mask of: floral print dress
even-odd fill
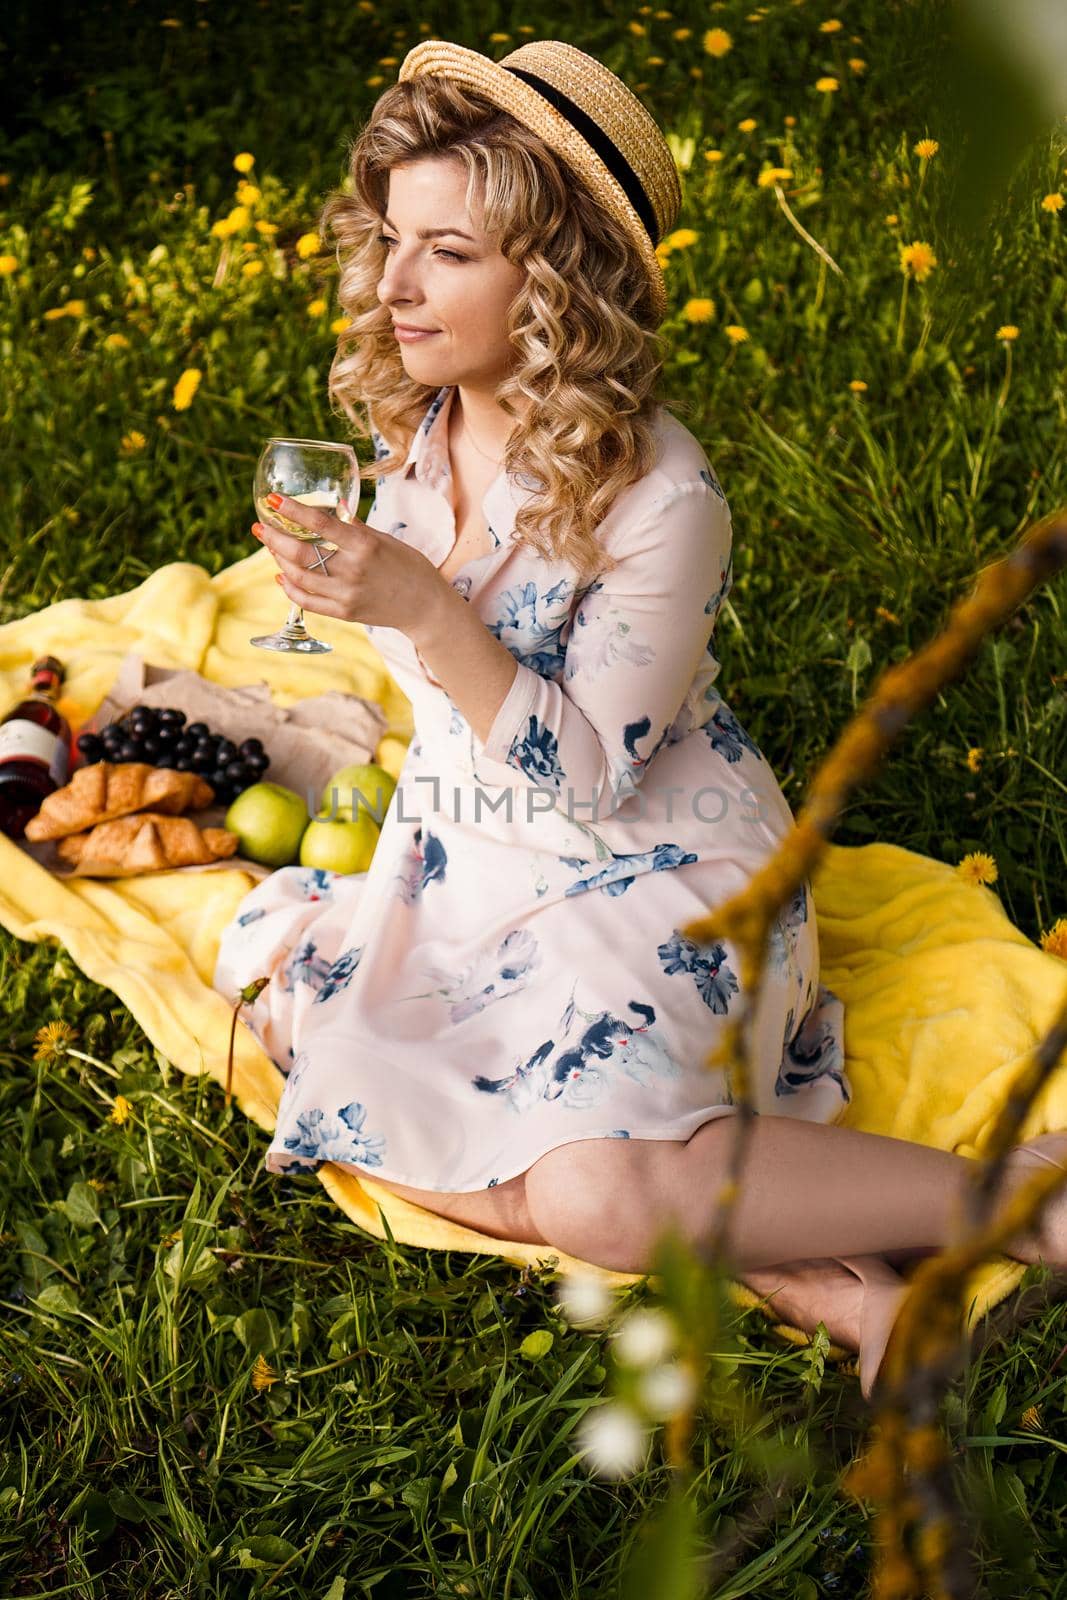
[[[426,1190],[471,1192],[519,1175],[550,1148],[589,1138],[687,1140],[706,1121],[733,1111],[727,1072],[707,1064],[742,997],[738,950],[729,940],[695,943],[681,929],[744,885],[795,822],[768,762],[718,692],[712,629],[732,586],[732,514],[698,440],[661,406],[657,465],[616,500],[597,534],[619,565],[583,586],[567,562],[548,561],[513,541],[515,515],[532,488],[503,470],[482,500],[492,548],[457,571],[452,584],[516,658],[519,670],[484,744],[399,630],[369,625],[366,631],[411,704],[415,728],[368,872],[346,875],[289,865],[270,874],[247,895],[223,933],[213,983],[228,1000],[259,975],[271,979],[244,1017],[286,1078],[265,1163],[270,1172],[314,1171],[324,1160]],[[821,984],[813,899],[806,882],[773,926],[763,984],[746,1020],[756,1110],[829,1123],[850,1097],[844,1067],[842,1001]],[[438,567],[455,543],[447,427],[454,386],[439,389],[414,437],[403,474],[379,482],[368,525],[414,544]]]

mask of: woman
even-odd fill
[[[729,1148],[731,1099],[725,1071],[706,1064],[736,1006],[743,1007],[758,1115],[729,1243],[735,1264],[778,1313],[858,1350],[868,1393],[904,1287],[891,1262],[944,1244],[970,1163],[934,1149],[833,1126],[848,1100],[841,1001],[821,984],[813,901],[805,883],[774,926],[758,995],[741,993],[738,953],[728,941],[698,947],[679,930],[748,881],[794,823],[769,764],[718,693],[711,630],[732,585],[730,508],[701,444],[655,397],[665,293],[656,247],[676,220],[681,198],[671,150],[645,109],[601,63],[557,41],[526,44],[499,63],[438,40],[411,50],[352,149],[350,191],[331,196],[322,222],[339,240],[341,304],[351,317],[331,371],[331,396],[374,445],[377,493],[366,524],[282,503],[280,508],[338,545],[326,571],[308,569],[306,544],[259,523],[288,598],[312,612],[362,623],[413,706],[415,730],[369,872],[347,877],[289,866],[249,893],[222,940],[214,983],[230,999],[255,976],[270,975],[248,1022],[287,1077],[266,1165],[277,1172],[344,1164],[427,1209],[496,1237],[553,1246],[605,1267],[640,1273],[668,1220],[695,1242],[705,1239]],[[1067,1261],[1067,1210],[1061,1207],[1042,1246],[1053,1261]],[[1012,1184],[1048,1155],[1015,1153]],[[1036,1260],[1038,1243],[1025,1239],[1017,1256]]]

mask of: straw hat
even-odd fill
[[[619,78],[595,58],[569,44],[554,40],[531,41],[496,61],[468,48],[444,40],[428,39],[411,48],[399,68],[398,82],[425,75],[448,78],[481,94],[533,131],[576,172],[596,198],[627,232],[637,248],[651,283],[658,321],[666,315],[667,299],[662,269],[655,249],[678,217],[682,196],[675,160],[663,134],[642,103]]]

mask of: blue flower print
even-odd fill
[[[723,490],[713,470],[709,468],[700,468],[699,474],[700,478],[726,503],[726,498]]]
[[[306,868],[301,885],[306,899],[310,902],[333,899],[333,881],[336,875],[327,869]]]
[[[617,665],[646,666],[656,658],[656,651],[651,645],[632,633],[632,625],[610,602],[610,597],[602,593],[603,584],[597,581],[591,584],[574,612],[563,678],[565,684],[581,669],[584,675],[593,678]]]
[[[513,739],[506,758],[506,763],[524,773],[531,779],[544,784],[546,779],[559,793],[561,781],[565,775],[558,758],[558,740],[548,727],[542,727],[535,714],[528,717],[528,731],[525,737]]]
[[[518,1063],[511,1074],[495,1080],[478,1074],[472,1081],[474,1087],[484,1092],[503,1095],[514,1111],[520,1112],[544,1101],[558,1102],[566,1109],[586,1109],[602,1100],[616,1068],[644,1087],[655,1077],[677,1078],[681,1070],[651,1027],[656,1018],[653,1006],[630,1000],[628,1008],[643,1020],[636,1026],[606,1009],[598,1013],[579,1012],[572,999],[566,1008],[559,1027],[560,1045],[553,1038],[543,1042],[527,1061]],[[575,1040],[567,1042],[577,1014],[586,1022]]]
[[[793,1038],[788,1039],[793,1017],[792,1009],[788,1014],[786,1026],[787,1039],[775,1086],[776,1097],[797,1092],[821,1076],[829,1076],[838,1086],[846,1103],[852,1098],[845,1078],[843,1054],[833,1018],[826,1014],[828,1007],[834,1007],[839,1021],[843,1002],[831,991],[820,983],[816,1005],[810,1010]]]
[[[315,1004],[324,1004],[347,987],[359,964],[362,954],[362,946],[344,952],[331,965],[313,1002]]]
[[[266,913],[264,908],[260,907],[255,907],[238,916],[236,920],[239,926],[245,927],[263,917]]]
[[[309,1107],[298,1115],[296,1121],[298,1134],[283,1139],[284,1149],[293,1152],[293,1161],[321,1163],[327,1161],[342,1161],[360,1164],[370,1168],[380,1167],[383,1163],[385,1140],[383,1136],[363,1132],[367,1114],[365,1106],[358,1100],[339,1108],[335,1116],[328,1116],[321,1107]]]
[[[614,854],[610,865],[589,877],[567,886],[565,898],[580,894],[593,889],[600,889],[609,896],[620,896],[632,883],[636,875],[648,871],[671,870],[679,866],[698,861],[698,855],[672,843],[661,843],[649,850],[624,854]],[[586,864],[581,858],[560,857],[562,864],[578,869]]]
[[[466,726],[464,719],[454,704],[451,704],[450,717],[448,732],[450,736],[462,734]]]
[[[446,878],[447,854],[445,847],[439,837],[427,829],[423,843],[424,830],[419,826],[413,836],[411,850],[411,862],[405,871],[397,874],[395,891],[406,904],[413,905],[420,900],[426,887],[433,882],[444,883]]]
[[[724,756],[732,765],[741,759],[743,748],[748,748],[760,761],[764,760],[762,753],[738,721],[735,715],[723,701],[717,708],[703,728],[714,750]]]
[[[673,937],[658,947],[657,953],[664,971],[670,975],[681,973],[691,973],[699,995],[715,1014],[724,1015],[728,1013],[730,996],[740,992],[736,976],[727,963],[725,946],[720,943],[697,943],[675,931]]]
[[[732,568],[733,564],[732,550],[728,557],[725,568],[720,568],[720,584],[716,592],[710,597],[705,606],[705,614],[715,620],[724,602],[733,588]],[[707,648],[708,654],[713,654],[714,634],[709,639]]]
[[[482,1012],[489,1006],[525,989],[533,972],[540,966],[541,958],[536,938],[525,927],[510,930],[495,950],[482,952],[476,961],[455,974],[439,968],[428,969],[427,975],[438,987],[430,993],[440,994],[449,1004],[449,1020],[454,1026]],[[426,994],[401,997],[405,999],[426,999]]]
[[[562,579],[542,594],[532,580],[503,592],[498,601],[498,616],[486,627],[507,647],[520,663],[547,678],[558,679],[564,668],[566,652],[561,642],[562,631],[567,625],[573,589],[569,580]]]
[[[313,939],[308,938],[294,948],[293,954],[283,970],[280,987],[283,992],[292,993],[298,981],[317,990],[313,1004],[324,1003],[347,986],[359,964],[362,949],[350,949],[332,962],[319,956]]]

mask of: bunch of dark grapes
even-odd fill
[[[82,733],[76,742],[83,762],[89,764],[102,760],[113,762],[141,762],[160,767],[201,774],[214,790],[217,802],[228,806],[242,791],[261,779],[271,761],[259,738],[248,738],[238,746],[229,739],[212,732],[204,721],[186,724],[186,714],[177,708],[157,708],[139,705],[95,733]]]

